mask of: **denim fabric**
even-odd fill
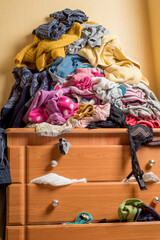
[[[47,91],[51,89],[51,88],[55,83],[50,76],[46,70],[42,72],[34,73],[33,73],[28,69],[24,67],[20,67],[22,68],[16,68],[13,70],[13,74],[16,80],[16,81],[13,87],[8,101],[4,106],[1,111],[1,116],[0,125],[2,128],[15,127],[23,127],[26,125],[25,124],[22,119],[32,102],[38,90],[42,89]]]
[[[75,22],[83,23],[83,21],[87,21],[88,19],[88,18],[83,11],[76,9],[78,10],[73,10],[73,11],[67,8],[62,11],[60,11],[50,14],[50,17],[54,18],[54,20],[48,23],[40,25],[40,26],[33,30],[32,34],[34,34],[40,39],[49,39],[55,41],[60,38],[63,34],[67,33],[71,27],[72,27]]]
[[[4,130],[5,129],[0,128],[0,184],[7,185],[11,184],[10,169],[10,167],[8,161],[6,157],[6,136]]]
[[[49,68],[49,72],[53,80],[55,80],[61,83],[62,84],[64,80],[65,77],[75,71],[77,67],[86,63],[88,67],[88,60],[87,60],[83,57],[76,55],[65,55],[67,56],[63,59],[64,58],[58,58]]]

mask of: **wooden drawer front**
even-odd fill
[[[63,239],[70,240],[98,240],[96,239],[103,240],[152,240],[159,240],[158,236],[160,235],[160,222],[147,222],[145,223],[115,223],[99,224],[77,225],[50,226],[27,226],[27,240],[45,240],[43,239],[51,240],[55,239],[56,240],[65,240]]]
[[[139,187],[137,183],[78,183],[67,186],[58,188],[50,186],[28,184],[28,215],[27,220],[28,224],[39,223],[48,223],[66,221],[74,221],[76,216],[81,212],[88,212],[92,215],[94,220],[96,221],[103,218],[112,219],[118,219],[118,213],[117,213],[119,205],[127,198],[138,198],[150,205],[154,196],[160,197],[160,183],[155,183],[150,186],[148,191],[140,191]],[[58,200],[59,204],[55,209],[52,205],[52,200]],[[159,203],[156,208],[160,213],[160,204]]]
[[[11,226],[7,226],[6,229],[6,240],[26,240],[25,227],[19,226],[13,226],[15,227]]]
[[[160,146],[144,146],[139,150],[137,152],[137,156],[139,160],[140,165],[144,172],[148,172],[152,171],[155,174],[160,178]],[[150,159],[153,159],[155,162],[154,166],[150,167],[149,164],[148,165]]]
[[[86,177],[88,181],[120,181],[128,175],[131,170],[130,150],[128,146],[86,146],[83,145],[79,146],[71,146],[67,155],[61,155],[57,149],[50,146],[31,146],[27,147],[27,170],[28,182],[33,179],[49,173],[53,172],[58,174],[72,179],[77,177],[77,179]],[[51,164],[51,160],[56,160],[58,164],[57,167],[52,168]]]
[[[7,225],[24,225],[25,223],[25,186],[22,184],[13,184],[9,186],[8,185],[7,192]]]
[[[97,146],[99,145],[91,146],[82,145],[80,146],[71,146],[67,155],[62,155],[60,154],[56,146],[31,146],[27,147],[27,178],[29,183],[33,179],[49,173],[53,172],[66,177],[71,178],[82,178],[86,177],[88,181],[120,181],[124,179],[131,171],[131,166],[130,147],[126,145]],[[160,147],[155,147],[142,147],[138,152],[139,161],[142,169],[145,172],[153,171],[156,175],[160,177],[160,163],[159,159],[160,153]],[[154,159],[156,163],[153,167],[149,167],[148,163],[150,159]],[[52,168],[51,164],[51,160],[56,160],[58,164],[57,167]]]
[[[9,147],[8,148],[8,157],[10,164],[10,169],[11,173],[12,183],[24,183],[25,179],[25,147],[21,146],[11,146]]]

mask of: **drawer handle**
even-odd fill
[[[59,201],[57,200],[53,200],[52,202],[52,206],[55,207],[57,207],[59,205]]]
[[[156,162],[152,159],[150,159],[148,163],[151,168],[155,163]]]
[[[53,160],[51,162],[51,166],[54,167],[56,167],[58,165],[57,161]]]
[[[159,202],[159,198],[157,196],[153,198],[153,202],[154,204],[158,204]]]

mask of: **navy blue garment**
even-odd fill
[[[52,65],[47,68],[49,68],[49,72],[54,81],[58,81],[62,84],[64,80],[65,77],[75,71],[78,66],[82,66],[86,63],[87,64],[89,63],[87,59],[78,55],[66,55],[66,57],[64,58],[58,58]]]
[[[3,185],[7,185],[11,184],[10,167],[8,161],[6,157],[7,152],[6,151],[7,147],[6,149],[6,135],[4,131],[4,129],[0,128],[0,185],[3,184]]]
[[[12,88],[10,96],[8,101],[4,106],[1,111],[1,115],[0,126],[1,127],[5,129],[9,127],[23,127],[26,125],[25,124],[22,119],[25,114],[30,106],[38,90],[42,89],[48,91],[54,86],[56,82],[53,81],[47,69],[41,72],[36,73],[32,73],[30,70],[25,67],[20,67],[22,68],[16,68],[13,70],[13,74],[16,80],[15,84]]]
[[[54,18],[54,20],[48,23],[40,25],[40,26],[33,30],[32,34],[36,35],[39,39],[49,39],[55,41],[60,38],[63,34],[67,33],[71,27],[72,27],[75,22],[83,23],[83,22],[88,20],[88,18],[84,12],[80,10],[72,10],[67,8],[62,11],[58,11],[49,15],[51,16],[49,17]]]
[[[157,211],[153,208],[149,206],[145,205],[143,205],[141,206],[142,210],[138,217],[136,221],[140,222],[141,221],[160,221],[160,216]]]

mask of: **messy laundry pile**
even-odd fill
[[[8,102],[4,106],[1,111],[0,127],[4,129],[9,128],[30,127],[35,128],[39,135],[44,136],[57,136],[63,133],[70,131],[74,128],[94,128],[127,127],[128,129],[131,148],[132,164],[132,171],[128,178],[134,175],[142,190],[146,188],[142,179],[143,174],[138,163],[136,152],[141,145],[149,143],[153,140],[153,132],[150,128],[156,128],[160,127],[160,104],[154,93],[148,88],[149,82],[143,75],[141,71],[140,64],[136,61],[130,58],[123,52],[120,41],[117,35],[111,33],[104,27],[96,22],[90,21],[84,12],[80,10],[76,10],[64,9],[66,10],[56,12],[50,15],[51,21],[36,28],[32,32],[34,36],[33,42],[20,51],[17,55],[14,60],[16,67],[13,71],[13,75],[16,81],[11,91]]]

